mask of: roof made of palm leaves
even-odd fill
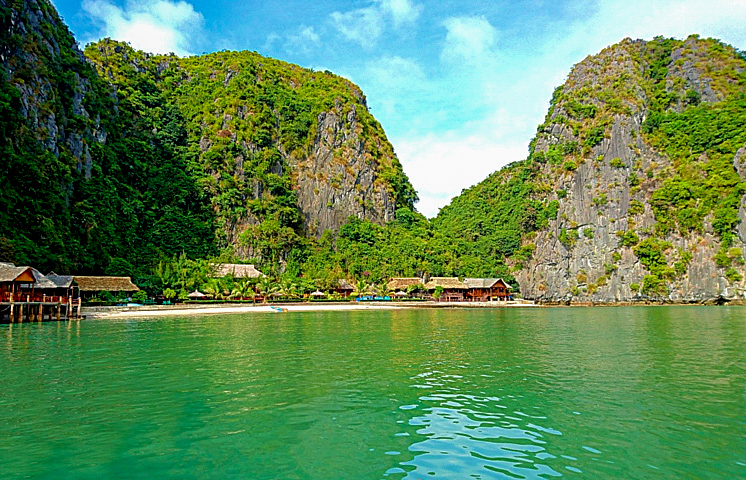
[[[355,287],[346,280],[344,279],[339,279],[338,284],[338,289],[341,290],[345,290],[354,291]]]
[[[29,270],[34,279],[33,286],[37,289],[54,289],[58,286],[38,270],[32,267],[26,266],[16,266],[12,263],[2,262],[0,265],[0,282],[14,282],[23,274]]]
[[[103,291],[116,292],[114,291],[132,292],[140,290],[136,285],[132,283],[130,277],[96,276],[74,276],[74,281],[78,286],[81,291],[98,292]]]
[[[433,290],[438,287],[442,287],[444,289],[467,289],[468,287],[461,281],[456,277],[432,277],[425,285],[426,290]]]
[[[71,275],[58,275],[53,272],[51,272],[45,276],[58,287],[56,288],[68,288],[72,285],[74,277]]]
[[[403,290],[413,285],[422,285],[422,279],[415,277],[402,277],[398,278],[393,278],[388,282],[387,287],[391,290]]]
[[[224,264],[211,264],[216,270],[215,277],[217,278],[231,275],[235,278],[257,278],[265,276],[263,273],[256,269],[253,264]]]

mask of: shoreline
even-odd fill
[[[334,303],[314,304],[310,303],[266,304],[257,304],[243,305],[226,303],[205,305],[193,304],[163,306],[123,307],[83,307],[81,314],[87,319],[147,318],[151,317],[190,316],[222,314],[317,312],[332,311],[351,311],[382,310],[446,308],[505,308],[528,307],[533,308],[541,306],[533,303],[511,302],[485,302],[463,303],[415,302],[342,302]],[[283,308],[282,312],[277,311],[271,307]]]

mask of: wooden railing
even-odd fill
[[[35,292],[34,294],[22,293],[17,293],[13,295],[6,293],[0,294],[0,302],[20,302],[63,303],[67,303],[72,299],[68,296],[50,295],[41,294]],[[72,301],[77,301],[77,298],[73,298]]]

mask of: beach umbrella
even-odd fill
[[[195,291],[188,294],[188,298],[193,299],[201,299],[206,297],[206,295],[201,292],[200,292],[197,290],[195,290]]]
[[[409,295],[405,292],[401,291],[395,293],[395,296],[400,297],[405,297]]]
[[[317,290],[312,293],[309,295],[316,297],[322,297],[326,295],[322,292],[318,290]]]

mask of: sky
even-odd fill
[[[509,1],[445,0],[352,0],[348,1],[250,0],[51,0],[82,46],[105,36],[128,42],[136,48],[155,53],[173,52],[183,56],[222,50],[248,50],[317,70],[328,69],[357,83],[366,94],[369,108],[382,125],[420,198],[416,209],[431,218],[455,196],[508,163],[526,158],[529,142],[546,114],[553,89],[563,83],[573,65],[626,37],[649,39],[659,35],[683,39],[692,34],[717,38],[746,51],[746,0],[531,0]]]

